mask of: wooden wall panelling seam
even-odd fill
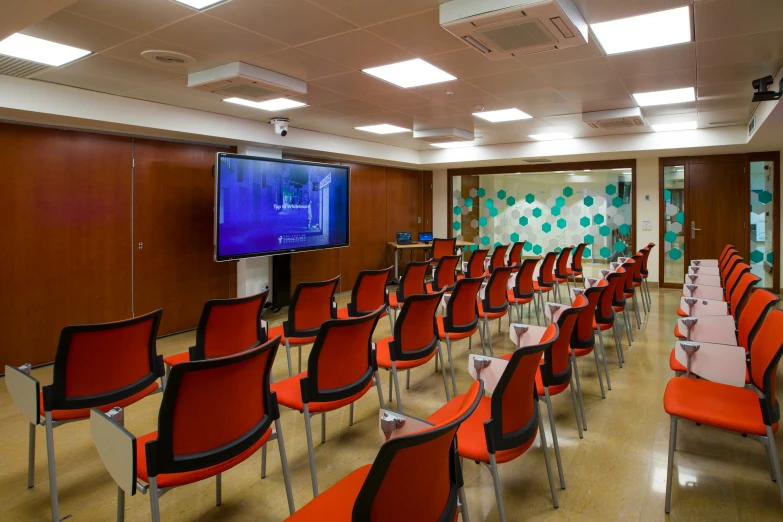
[[[395,241],[397,232],[410,232],[414,242],[418,239],[418,233],[424,230],[422,223],[419,223],[419,218],[423,218],[423,196],[422,192],[423,172],[391,167],[387,167],[386,184],[387,214],[386,241]],[[420,250],[412,252],[405,257],[405,261],[412,259],[419,261],[424,260],[424,252]]]
[[[204,303],[209,299],[230,297],[228,286],[235,279],[236,263],[215,263],[213,256],[213,229],[214,185],[213,168],[216,152],[228,152],[232,149],[145,139],[136,139],[134,145],[135,162],[134,191],[134,313],[139,315],[158,308],[164,309],[160,335],[196,328]],[[138,250],[138,243],[143,243],[143,248]]]
[[[433,232],[433,171],[424,171],[423,174],[422,190],[423,206],[423,222],[421,232]]]
[[[131,317],[131,218],[131,138],[2,123],[0,129],[0,219],[4,249],[0,257],[0,311],[0,372],[5,364],[20,365],[27,362],[36,365],[53,362],[60,331],[65,325],[114,321]]]

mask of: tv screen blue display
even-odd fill
[[[217,261],[346,246],[349,244],[349,191],[350,169],[346,166],[264,158],[218,153],[216,162],[215,257]]]

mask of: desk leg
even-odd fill
[[[399,282],[399,249],[395,247],[394,252],[394,269],[395,275],[394,284],[398,284]]]

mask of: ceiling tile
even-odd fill
[[[432,100],[423,97],[407,89],[399,89],[395,90],[362,97],[362,99],[371,103],[390,109],[394,110],[433,104]]]
[[[549,86],[530,70],[526,69],[508,72],[495,75],[476,77],[468,80],[471,84],[476,86],[489,93],[497,96],[544,88]]]
[[[559,88],[559,92],[567,98],[573,101],[579,101],[617,97],[621,97],[628,94],[622,83],[618,79],[613,81],[575,85],[566,84],[566,86]]]
[[[757,62],[780,61],[783,57],[783,29],[759,34],[737,36],[713,40],[697,42],[697,59],[699,67],[705,67],[735,63],[750,62]]]
[[[345,114],[326,109],[322,107],[309,106],[307,107],[301,107],[291,111],[286,116],[290,118],[291,125],[297,125],[301,122],[318,120],[327,121],[345,117]]]
[[[125,61],[105,55],[93,55],[65,67],[70,73],[93,75],[123,81],[145,84],[146,85],[159,83],[182,76],[182,71],[164,69]]]
[[[201,14],[176,23],[151,33],[150,36],[219,57],[229,61],[241,60],[262,54],[282,49],[285,45],[278,42],[206,15]]]
[[[584,45],[555,50],[555,51],[544,52],[521,56],[516,59],[527,67],[535,67],[575,61],[587,60],[594,58],[599,58],[604,55],[593,38],[589,38],[588,43]]]
[[[407,89],[410,91],[440,103],[446,103],[462,99],[473,98],[485,94],[482,90],[462,80],[453,80],[455,81],[443,82]]]
[[[177,72],[181,74],[198,71],[222,64],[224,61],[214,56],[192,49],[184,47],[150,37],[143,36],[121,44],[103,52],[102,55],[108,56],[143,65],[156,67]],[[141,53],[147,50],[166,50],[185,54],[197,60],[196,64],[192,66],[173,64],[169,65],[161,63],[151,62],[142,57]]]
[[[367,114],[375,112],[379,112],[383,110],[383,108],[379,106],[362,100],[354,99],[347,99],[320,105],[320,107],[329,110],[352,116],[355,115]]]
[[[622,82],[630,93],[641,93],[692,87],[696,86],[696,72],[695,68],[681,70],[664,72],[664,73],[622,78]]]
[[[347,97],[341,94],[318,86],[313,84],[308,84],[307,89],[308,90],[307,94],[300,95],[289,97],[292,99],[312,106],[317,105],[321,105],[337,101],[343,100]]]
[[[637,107],[634,101],[630,96],[621,96],[615,97],[581,101],[582,112],[590,112]]]
[[[691,5],[694,0],[575,0],[575,3],[586,20],[590,24],[630,17]]]
[[[697,89],[697,97],[699,100],[728,98],[740,98],[751,99],[755,90],[752,86],[752,83],[748,81],[743,81],[739,82],[729,82],[706,85],[699,86]]]
[[[68,70],[67,68],[51,68],[40,74],[34,79],[59,84],[110,94],[118,95],[144,87],[144,84],[85,74]]]
[[[543,89],[538,89],[499,97],[510,106],[519,108],[525,110],[532,107],[544,105],[551,105],[559,103],[568,103],[567,99],[554,89],[548,88]]]
[[[583,121],[581,113],[574,114],[569,114],[558,116],[553,116],[538,118],[542,121],[546,123],[551,126],[571,126],[583,124]]]
[[[614,69],[621,78],[647,75],[686,69],[696,69],[696,43],[688,43],[613,55],[607,58]]]
[[[219,5],[207,11],[208,16],[212,16],[290,45],[296,45],[324,38],[355,29],[355,26],[303,0],[233,0]]]
[[[196,14],[197,12],[181,4],[165,0],[80,0],[64,10],[130,31],[138,33],[146,33],[180,19]]]
[[[23,30],[23,34],[87,50],[96,53],[106,49],[137,36],[137,34],[90,19],[64,11],[60,11]]]
[[[699,111],[712,111],[732,109],[745,109],[749,116],[757,105],[752,103],[750,98],[745,97],[737,97],[735,98],[703,99],[696,102]]]
[[[486,94],[484,95],[472,98],[467,98],[450,102],[447,105],[463,112],[470,113],[476,112],[482,110],[481,107],[488,111],[509,108],[508,102],[496,97]]]
[[[357,97],[395,90],[399,88],[390,83],[380,80],[362,72],[352,72],[319,79],[312,82],[314,84],[325,88],[348,96]]]
[[[443,0],[389,0],[379,1],[357,0],[310,0],[310,2],[323,8],[361,27],[405,16],[438,7]]]
[[[652,117],[684,113],[691,112],[697,108],[696,102],[686,102],[688,103],[673,104],[653,106],[643,107],[641,112],[647,117]]]
[[[676,114],[653,116],[646,116],[645,118],[650,125],[669,123],[689,122],[698,120],[697,113],[697,109]]]
[[[531,69],[533,72],[551,85],[559,88],[561,86],[608,81],[618,78],[604,57],[600,57],[581,61],[563,63],[537,67]]]
[[[700,110],[698,114],[698,121],[703,124],[707,125],[711,124],[720,123],[727,124],[732,122],[736,122],[736,124],[745,124],[747,121],[749,116],[747,108],[736,108],[732,109],[718,110],[714,111]]]
[[[726,82],[745,81],[750,87],[753,80],[769,75],[774,75],[778,69],[780,63],[779,59],[774,61],[737,63],[698,68],[698,85],[707,85]]]
[[[373,26],[367,30],[418,56],[422,56],[467,48],[465,43],[440,27],[438,9],[428,11]]]
[[[366,114],[356,117],[364,122],[355,126],[366,125],[389,124],[412,130],[414,125],[414,118],[410,115],[394,111],[384,111],[378,113]]]
[[[296,48],[290,48],[244,60],[248,63],[303,80],[308,81],[328,76],[350,72],[349,68],[313,55]]]
[[[363,30],[356,30],[300,46],[300,48],[313,54],[358,70],[389,64],[412,59],[413,55]]]
[[[490,60],[474,49],[466,48],[466,49],[428,56],[426,61],[434,65],[459,78],[468,78],[502,73],[523,68],[523,65],[512,59],[500,60],[496,61]]]
[[[755,34],[770,31],[775,31],[783,27],[783,2],[772,0],[717,0],[708,2],[700,2],[695,4],[695,33],[698,41],[748,34]]]
[[[525,111],[533,117],[538,118],[575,114],[580,114],[581,112],[579,105],[568,102],[569,103],[560,103],[536,106],[531,107]]]
[[[176,83],[170,82],[126,93],[125,96],[173,106],[184,107],[204,111],[251,119],[258,119],[258,115],[266,112],[242,106],[223,102],[221,97],[201,91],[190,90],[185,86],[185,78],[181,78]],[[267,116],[273,114],[266,111]]]

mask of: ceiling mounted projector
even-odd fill
[[[588,42],[588,25],[572,0],[451,0],[440,5],[440,25],[445,29],[491,59],[496,60],[583,45]]]
[[[307,93],[307,82],[272,71],[241,62],[234,62],[206,70],[188,74],[188,87],[194,88],[232,98],[233,97],[255,102],[259,102],[282,97],[299,95]]]

